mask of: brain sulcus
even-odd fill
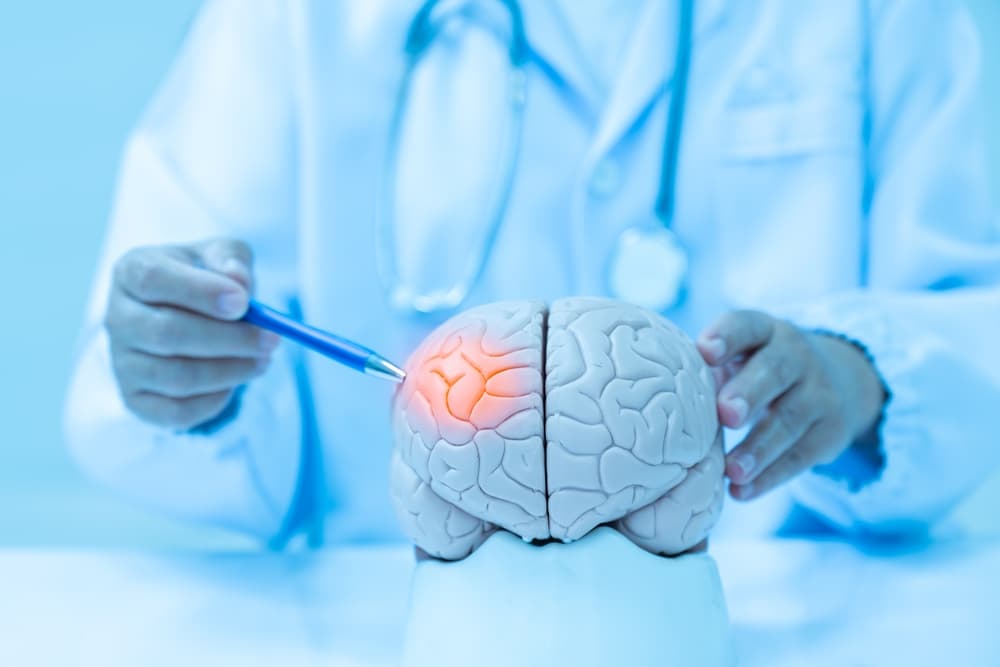
[[[500,528],[529,540],[577,540],[600,524],[610,524],[639,546],[654,553],[678,554],[704,540],[720,512],[723,495],[723,455],[710,372],[685,334],[659,315],[620,302],[586,297],[557,300],[549,307],[538,301],[503,302],[477,307],[456,315],[432,332],[407,361],[407,379],[398,389],[393,402],[392,495],[404,532],[427,553],[445,559],[462,559]]]

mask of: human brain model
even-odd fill
[[[407,377],[393,400],[392,494],[404,532],[428,554],[445,559],[463,559],[493,532],[502,528],[528,540],[577,540],[600,524],[610,524],[640,547],[655,553],[678,554],[703,541],[719,513],[723,495],[723,455],[710,372],[685,334],[656,314],[614,301],[586,298],[556,300],[549,308],[537,301],[503,302],[470,309],[445,322],[424,341],[407,362]]]

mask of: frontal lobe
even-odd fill
[[[679,553],[696,545],[706,536],[719,511],[723,496],[722,455],[711,374],[687,336],[673,324],[650,311],[610,300],[577,298],[557,301],[551,307],[548,325],[546,396],[546,458],[550,531],[553,538],[574,541],[600,524],[612,522],[642,548],[659,553]]]
[[[544,305],[540,302],[509,302],[475,308],[455,316],[433,332],[407,361],[407,378],[394,399],[393,424],[396,444],[392,465],[392,493],[405,532],[429,554],[447,558],[464,557],[499,526],[529,540],[548,537],[543,446],[542,377]]]

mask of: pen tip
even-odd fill
[[[398,384],[405,380],[406,374],[404,370],[380,356],[373,355],[365,362],[364,373]]]

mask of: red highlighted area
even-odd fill
[[[443,350],[419,362],[412,378],[416,385],[415,390],[426,400],[437,423],[448,418],[468,423],[480,429],[497,427],[514,413],[524,408],[524,397],[541,392],[540,374],[532,368],[514,364],[509,354],[493,356],[485,352],[484,347],[490,346],[488,340],[458,335],[452,338]]]

